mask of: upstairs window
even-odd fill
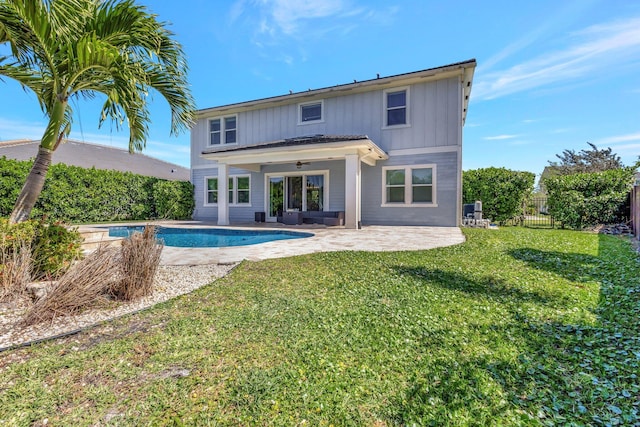
[[[385,121],[385,125],[391,127],[389,126],[407,125],[408,123],[407,117],[408,103],[408,90],[406,89],[399,90],[393,89],[394,90],[385,91],[385,110],[386,114]]]
[[[237,142],[237,116],[232,116],[216,118],[209,120],[209,130],[210,138],[209,145],[232,144]]]
[[[323,101],[316,101],[308,103],[299,104],[299,124],[304,124],[318,122],[323,122]]]

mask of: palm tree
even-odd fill
[[[133,0],[0,0],[0,44],[8,44],[11,53],[6,56],[0,55],[0,75],[17,80],[23,87],[35,92],[42,109],[49,120],[43,135],[37,156],[10,217],[11,223],[27,220],[44,185],[45,177],[54,151],[70,132],[73,114],[70,103],[73,98],[90,99],[98,95],[106,97],[101,113],[100,126],[107,119],[113,120],[118,129],[126,123],[129,129],[129,152],[141,151],[145,146],[150,118],[147,106],[147,98],[152,88],[168,102],[171,109],[171,133],[176,134],[189,128],[193,119],[194,103],[186,78],[187,67],[181,45],[172,38],[173,34],[144,7],[136,4]]]

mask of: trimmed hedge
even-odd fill
[[[522,205],[533,190],[535,174],[528,172],[513,171],[503,168],[491,167],[482,169],[471,170],[463,172],[463,203],[473,203],[479,199],[483,204],[483,217],[488,218],[501,224],[522,215]]]
[[[157,178],[110,170],[88,169],[62,164],[54,164],[49,169],[43,190],[32,213],[32,218],[45,216],[51,220],[78,223],[156,219],[184,219],[190,217],[194,209],[193,186],[187,182],[162,180]],[[30,170],[32,162],[11,160],[4,157],[0,159],[0,216],[8,216],[11,212],[15,202]]]
[[[580,173],[548,178],[545,182],[548,198],[549,213],[564,226],[576,229],[603,223],[612,223],[621,221],[620,213],[626,201],[633,184],[636,167],[631,167],[622,168],[593,173]]]

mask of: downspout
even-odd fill
[[[459,117],[458,121],[459,125],[458,139],[457,143],[458,147],[457,154],[457,171],[456,178],[457,182],[456,189],[456,226],[460,226],[462,223],[462,154],[463,128],[464,124],[463,122],[464,96],[464,68],[459,80],[458,91],[458,97],[460,104],[458,110]]]

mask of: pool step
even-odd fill
[[[120,246],[123,239],[120,237],[110,237],[108,230],[100,230],[93,229],[89,230],[81,230],[80,233],[83,242],[81,245],[83,251],[88,252],[92,251],[96,249],[101,245],[113,246],[114,247]]]

